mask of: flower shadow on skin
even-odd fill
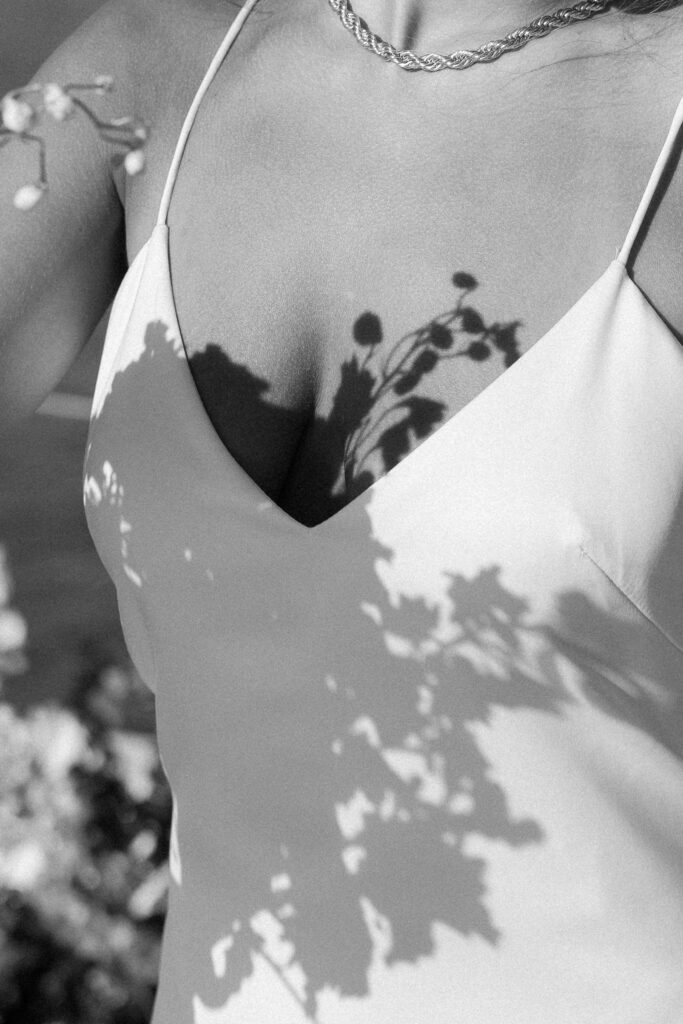
[[[479,285],[474,275],[460,270],[451,276],[457,299],[454,305],[392,343],[385,337],[381,318],[369,310],[359,316],[352,326],[355,353],[341,365],[339,382],[328,416],[313,415],[302,430],[298,414],[268,402],[269,381],[254,375],[246,366],[236,363],[218,345],[210,345],[189,359],[190,369],[211,423],[228,451],[241,463],[240,451],[253,451],[255,428],[266,446],[296,433],[320,458],[305,484],[306,510],[299,513],[306,526],[312,526],[341,510],[347,502],[364,492],[376,480],[371,465],[379,475],[386,474],[448,418],[446,405],[429,397],[428,379],[446,362],[463,359],[479,364],[498,357],[506,369],[521,355],[517,335],[520,321],[487,323],[470,299]],[[278,496],[267,483],[262,486],[271,499],[278,502]]]

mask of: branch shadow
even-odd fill
[[[603,715],[676,744],[670,723],[681,720],[681,693],[664,714],[658,687],[646,687],[636,669],[626,688],[610,668],[610,650],[639,647],[652,624],[619,620],[579,592],[558,594],[552,623],[537,622],[530,599],[506,585],[504,565],[491,563],[465,574],[440,564],[402,588],[386,577],[410,548],[385,541],[371,498],[361,499],[373,478],[363,461],[376,450],[388,469],[440,421],[445,410],[410,394],[440,357],[462,357],[495,345],[510,366],[516,356],[515,324],[488,326],[464,301],[401,341],[380,365],[381,321],[368,312],[355,323],[354,337],[363,354],[346,363],[331,417],[312,426],[331,445],[348,487],[335,496],[332,470],[319,484],[329,512],[339,511],[353,494],[360,499],[335,531],[312,534],[266,497],[265,489],[233,473],[223,442],[256,402],[277,431],[289,413],[266,403],[267,384],[212,348],[192,359],[193,381],[179,341],[161,321],[130,326],[144,341],[136,358],[116,363],[92,425],[86,461],[85,500],[92,537],[116,585],[126,640],[141,674],[156,691],[161,757],[175,796],[171,895],[157,1013],[167,1020],[191,999],[194,1024],[229,1024],[241,1018],[250,978],[298,1021],[319,1022],[322,1005],[369,996],[378,965],[418,964],[439,955],[438,925],[497,949],[504,937],[488,898],[486,858],[470,842],[483,837],[512,851],[543,847],[548,837],[543,819],[516,812],[480,738],[500,712],[533,714],[535,721],[561,720],[581,700]],[[198,415],[196,381],[236,399],[214,422],[213,435]],[[385,425],[371,420],[381,388],[393,389],[395,418]],[[468,274],[453,282],[467,295],[477,283]],[[670,693],[676,658],[658,683]],[[466,349],[457,350],[455,324],[468,336]],[[532,655],[539,638],[549,640],[540,659]]]

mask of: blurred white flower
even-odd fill
[[[32,758],[32,749],[30,731],[26,722],[6,703],[1,703],[0,708],[0,805],[9,798],[15,789],[25,783],[30,777]],[[5,830],[0,830],[0,843],[5,834]]]
[[[158,836],[150,829],[143,829],[135,836],[129,845],[129,852],[135,859],[143,861],[149,860],[154,853],[158,845]]]
[[[71,712],[55,707],[46,706],[37,708],[31,715],[30,723],[36,758],[48,780],[53,782],[65,778],[76,764],[83,762],[86,757],[89,745],[87,730]]]
[[[14,206],[21,211],[24,212],[31,210],[40,200],[45,190],[45,186],[37,184],[32,184],[21,187],[15,194],[13,201]]]
[[[145,167],[145,153],[140,149],[134,149],[127,153],[124,159],[124,166],[127,173],[131,176],[139,174]]]
[[[0,655],[21,649],[26,643],[28,631],[26,621],[20,613],[10,608],[0,608]]]
[[[24,649],[28,631],[26,621],[20,613],[9,607],[13,587],[4,547],[0,543],[0,686],[5,676],[21,674],[26,669],[27,665]]]
[[[49,83],[43,87],[43,100],[45,109],[56,121],[63,121],[75,112],[75,105],[72,99],[64,89],[58,83]]]
[[[48,864],[47,854],[43,846],[36,840],[29,839],[19,844],[9,851],[0,853],[0,882],[3,886],[25,892],[29,892],[33,890],[45,874]]]
[[[145,734],[117,730],[111,732],[111,747],[116,759],[117,772],[129,795],[137,802],[142,802],[150,798],[154,790],[154,772],[157,764],[158,756],[155,743]]]
[[[22,133],[28,130],[34,119],[35,113],[30,104],[14,95],[8,93],[0,103],[0,119],[4,127],[8,130],[15,133]]]
[[[105,667],[100,675],[100,687],[112,700],[121,701],[125,698],[129,691],[130,687],[130,681],[126,672],[120,667],[116,665]]]
[[[146,919],[157,910],[167,894],[169,886],[169,870],[167,864],[163,864],[152,872],[138,888],[131,895],[128,902],[128,909],[131,916],[137,919]]]
[[[135,937],[135,930],[132,924],[124,919],[120,918],[112,924],[109,930],[108,937],[108,941],[112,949],[120,953],[133,948]]]

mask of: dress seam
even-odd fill
[[[649,615],[645,612],[636,599],[627,592],[622,585],[616,582],[610,573],[584,548],[582,544],[579,544],[579,548],[582,554],[589,559],[592,563],[633,608],[652,626],[657,630],[668,644],[673,647],[683,657],[683,649],[669,634],[664,628]]]

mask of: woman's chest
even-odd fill
[[[604,271],[624,238],[674,109],[657,111],[657,128],[645,129],[646,106],[599,108],[579,88],[562,99],[522,89],[480,99],[472,110],[435,102],[433,110],[412,102],[393,112],[385,96],[373,103],[356,91],[356,106],[290,83],[278,96],[249,94],[249,81],[241,81],[230,97],[219,88],[206,96],[183,158],[170,212],[170,264],[176,312],[197,390],[222,442],[261,488],[301,521],[320,521],[386,471],[441,423],[459,411],[544,335]]]

